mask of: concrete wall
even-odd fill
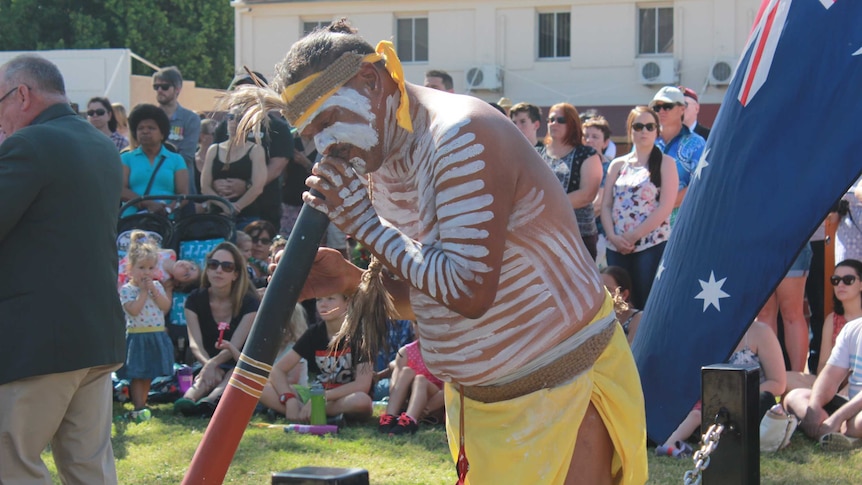
[[[129,110],[139,103],[149,103],[156,104],[156,98],[152,86],[152,77],[131,75],[131,64],[133,62],[128,49],[78,49],[76,50],[61,50],[27,51],[41,56],[56,64],[64,77],[67,95],[71,102],[77,104],[81,112],[86,111],[86,103],[91,97],[104,96],[114,102],[123,103]],[[194,80],[184,80],[183,87],[179,100],[180,104],[188,108],[201,113],[213,110],[221,91],[212,89],[196,87]],[[0,51],[0,65],[16,56],[26,52],[20,51]]]
[[[196,87],[194,80],[183,80],[183,87],[178,98],[178,102],[183,106],[199,113],[204,113],[213,111],[219,98],[223,91],[213,89]],[[152,88],[153,82],[151,76],[144,76],[134,75],[130,77],[130,93],[131,91],[130,104],[125,105],[130,109],[138,104],[144,103],[157,104],[156,95]]]
[[[658,86],[640,84],[638,77],[636,47],[638,6],[673,6],[675,19],[673,56],[679,64],[679,82],[700,92],[703,104],[719,103],[726,88],[706,84],[709,69],[715,59],[739,57],[760,0],[682,0],[648,3],[620,0],[595,0],[530,2],[507,0],[422,1],[418,0],[391,1],[344,1],[236,2],[236,68],[247,65],[270,75],[289,48],[300,36],[303,21],[329,20],[346,15],[370,43],[395,37],[395,18],[415,15],[429,18],[429,62],[404,63],[408,81],[421,84],[424,71],[431,68],[448,70],[455,80],[456,91],[466,92],[465,72],[471,67],[486,64],[499,65],[504,74],[503,88],[498,91],[472,93],[485,99],[495,100],[504,95],[515,101],[523,100],[544,106],[565,100],[574,104],[607,105],[632,105],[650,99]],[[550,60],[536,59],[537,14],[545,11],[570,11],[572,21],[572,54],[570,58]]]
[[[37,54],[56,64],[64,78],[67,95],[71,101],[86,109],[86,104],[89,99],[96,96],[107,96],[110,100],[128,104],[130,97],[129,78],[131,70],[131,59],[127,49],[95,49],[91,50],[73,50],[17,51],[0,51],[0,65],[18,55],[26,53]]]

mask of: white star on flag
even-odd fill
[[[704,150],[704,151],[696,166],[695,171],[695,177],[700,179],[702,174],[703,169],[709,165],[706,159],[711,149],[712,148]]]
[[[713,270],[711,271],[709,281],[698,280],[701,286],[702,290],[694,299],[703,299],[703,313],[711,305],[715,307],[720,312],[720,299],[730,297],[730,295],[721,289],[727,278],[723,278],[717,281],[715,279]]]
[[[852,54],[853,56],[862,55],[862,48],[861,48]]]
[[[664,262],[662,258],[656,272],[655,279],[658,280],[660,279],[663,272],[665,271],[666,267],[664,266]]]

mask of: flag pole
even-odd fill
[[[232,376],[182,482],[183,485],[221,484],[266,383],[282,340],[282,328],[293,312],[304,284],[310,272],[320,242],[329,223],[327,215],[304,204],[289,238],[282,258],[275,271],[264,295],[245,346]]]

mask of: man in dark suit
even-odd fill
[[[73,112],[66,97],[63,78],[56,65],[36,55],[21,55],[0,66],[0,128],[8,137],[0,147],[0,349],[0,483],[51,483],[51,477],[40,456],[49,442],[61,480],[70,484],[117,484],[111,441],[111,372],[119,368],[125,357],[124,317],[117,291],[116,227],[122,182],[120,158],[111,140]]]

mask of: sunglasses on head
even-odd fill
[[[153,89],[156,90],[166,91],[173,87],[173,85],[169,83],[157,83],[153,85]]]
[[[553,123],[562,124],[566,124],[566,118],[562,116],[557,116],[559,117],[552,117],[548,118],[547,123],[549,124]]]
[[[656,112],[661,112],[659,111],[664,110],[668,111],[671,110],[677,106],[677,104],[656,104],[652,109]]]
[[[221,261],[214,259],[209,259],[206,264],[207,269],[211,270],[215,270],[221,267],[223,271],[229,273],[235,271],[235,263],[228,261]]]
[[[258,244],[258,243],[266,245],[271,245],[273,241],[271,240],[273,239],[257,237],[252,237],[251,239],[254,244]]]
[[[840,276],[834,275],[830,277],[830,281],[833,286],[838,286],[841,281],[847,286],[851,285],[856,281],[857,277],[854,275],[850,275]]]
[[[87,112],[87,116],[91,117],[102,116],[106,114],[106,110],[104,109],[96,109],[94,110],[88,110]]]
[[[656,130],[657,126],[655,123],[650,123],[643,124],[645,123],[633,123],[632,125],[632,129],[637,132],[641,131],[645,128],[648,132],[652,132]]]

